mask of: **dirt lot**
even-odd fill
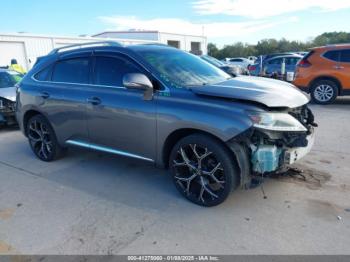
[[[267,179],[264,186],[267,199],[263,198],[261,188],[248,191],[238,190],[223,205],[213,208],[201,208],[186,201],[177,193],[166,171],[156,169],[147,163],[99,153],[76,150],[70,150],[66,158],[53,163],[43,163],[35,158],[22,134],[17,129],[1,129],[0,135],[0,253],[23,254],[172,254],[186,253],[225,254],[350,254],[350,98],[342,98],[333,105],[324,107],[312,106],[320,126],[317,131],[317,140],[314,149],[299,165],[305,172],[306,180],[291,177]]]

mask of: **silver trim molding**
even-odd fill
[[[100,151],[113,154],[129,157],[146,161],[151,162],[156,162],[152,159],[148,158],[122,151],[102,146],[94,145],[96,144],[87,143],[79,141],[71,140],[67,140],[66,142],[67,144],[77,146],[86,148],[98,151]]]

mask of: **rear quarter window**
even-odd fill
[[[36,80],[43,81],[49,81],[51,77],[52,67],[53,66],[48,66],[50,67],[47,67],[41,70],[41,71],[34,75],[34,77]]]
[[[335,62],[339,62],[340,56],[340,51],[336,50],[330,50],[332,51],[328,51],[322,55],[326,58]]]

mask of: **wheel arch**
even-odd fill
[[[341,95],[342,93],[343,88],[341,83],[336,77],[327,75],[322,75],[317,77],[310,82],[309,87],[310,92],[311,92],[311,88],[313,87],[315,83],[322,80],[326,80],[333,81],[338,87],[338,95]]]
[[[200,129],[192,128],[182,128],[174,131],[168,135],[166,139],[162,148],[161,157],[161,162],[162,166],[168,168],[168,164],[171,151],[177,142],[183,138],[189,136],[189,135],[198,134],[206,135],[213,138],[225,146],[229,151],[233,153],[225,142],[217,136],[209,132]]]
[[[169,160],[171,151],[177,142],[181,139],[187,136],[195,134],[200,134],[208,136],[214,139],[223,145],[228,151],[232,159],[235,163],[236,170],[239,175],[238,181],[239,185],[243,188],[250,184],[251,179],[250,162],[248,152],[243,143],[240,143],[233,138],[228,141],[224,141],[217,136],[208,132],[199,129],[187,128],[183,128],[174,131],[168,136],[164,144],[162,154],[162,167],[169,168]]]
[[[24,115],[23,116],[23,122],[22,120],[23,126],[23,131],[26,136],[27,136],[27,124],[30,118],[31,118],[37,115],[41,115],[45,117],[40,111],[33,109],[29,109],[31,110],[26,111]]]

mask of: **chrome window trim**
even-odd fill
[[[74,140],[68,140],[64,143],[71,145],[77,146],[104,152],[128,157],[142,160],[150,162],[156,162],[152,159],[148,158],[138,155],[134,154],[119,150],[116,150],[111,148],[83,142]]]
[[[33,81],[41,83],[45,83],[62,84],[67,84],[72,85],[83,86],[100,87],[105,87],[117,89],[127,89],[126,87],[112,86],[103,85],[89,84],[88,83],[86,84],[77,83],[67,82],[48,81],[44,81],[35,79],[33,74],[31,77],[31,78]]]

